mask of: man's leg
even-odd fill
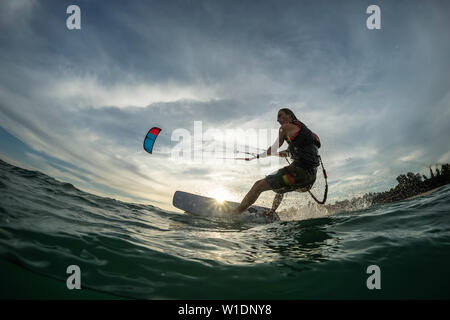
[[[273,215],[280,204],[283,198],[284,194],[281,194],[277,193],[274,198],[273,202],[272,207],[269,211],[264,214],[271,219],[273,219]]]
[[[251,189],[244,198],[238,207],[238,208],[235,209],[234,213],[238,213],[239,214],[246,210],[249,207],[257,200],[260,194],[264,191],[270,190],[271,189],[269,185],[266,180],[267,179],[262,179],[255,182],[255,183]]]
[[[284,194],[276,193],[275,197],[274,198],[271,210],[270,209],[269,213],[271,216],[276,210],[279,206],[280,205],[283,198]]]

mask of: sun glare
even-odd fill
[[[211,195],[217,202],[222,203],[226,200],[230,200],[230,195],[226,190],[222,189],[215,189],[210,192]]]

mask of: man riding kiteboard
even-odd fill
[[[279,109],[277,120],[280,123],[279,136],[275,142],[267,151],[257,155],[249,160],[257,159],[273,155],[278,155],[284,157],[291,156],[293,162],[275,172],[256,182],[233,213],[238,214],[242,213],[256,201],[261,193],[268,190],[272,190],[276,193],[271,210],[266,214],[271,217],[282,201],[284,193],[292,191],[299,191],[304,192],[309,191],[315,182],[317,171],[317,167],[322,163],[318,151],[321,144],[318,136],[311,131],[305,124],[298,120],[294,113],[288,108]],[[278,148],[286,141],[289,145],[287,151],[277,152]],[[327,187],[326,188],[323,204],[326,199]],[[325,170],[323,170],[324,176],[326,180]],[[318,203],[321,203],[311,194]]]

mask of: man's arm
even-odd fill
[[[260,153],[262,154],[257,155],[257,158],[261,158],[272,155],[277,153],[278,148],[282,146],[286,137],[286,131],[282,125],[279,130],[279,136],[272,146],[268,148],[266,152]]]
[[[269,147],[267,151],[267,155],[269,155],[276,154],[279,148],[283,145],[286,135],[285,131],[283,126],[281,126],[279,130],[279,136],[278,138],[271,147]]]

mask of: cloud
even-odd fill
[[[442,163],[440,164],[446,163],[450,163],[450,150],[444,154],[438,159],[438,163]]]
[[[418,158],[424,154],[424,150],[415,150],[415,151],[400,158],[399,159],[400,161],[404,161],[406,162],[417,159]]]
[[[55,99],[61,103],[69,103],[80,106],[90,106],[94,108],[98,108],[106,106],[113,106],[118,108],[133,107],[145,107],[154,103],[164,103],[182,100],[208,101],[216,98],[212,89],[208,88],[191,86],[179,86],[175,84],[150,84],[140,83],[136,81],[124,81],[119,84],[115,84],[111,86],[107,86],[94,77],[84,77],[82,78],[70,78],[60,79],[55,83],[49,83],[48,87],[49,97]]]

